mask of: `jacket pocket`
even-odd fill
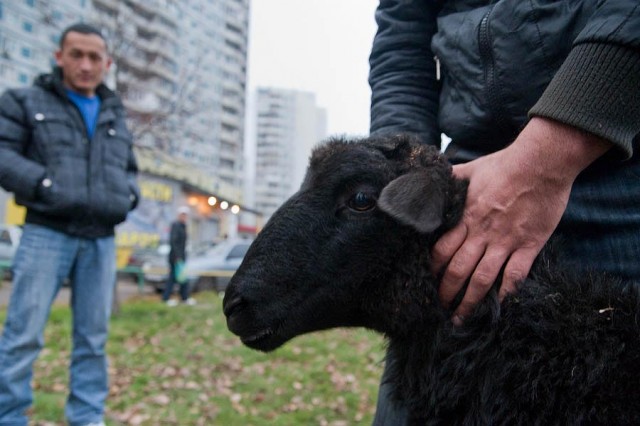
[[[47,177],[52,184],[48,187],[44,187],[40,184],[37,200],[42,207],[38,209],[47,213],[69,217],[82,215],[89,207],[87,164],[85,160],[76,156],[67,156],[53,159],[47,166]]]

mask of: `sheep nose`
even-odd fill
[[[243,299],[239,295],[234,297],[230,298],[225,297],[223,301],[223,310],[224,314],[228,319],[233,313],[233,312],[240,308],[244,303]]]

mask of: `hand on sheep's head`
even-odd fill
[[[439,234],[450,228],[460,219],[467,183],[453,179],[450,166],[434,147],[424,146],[407,136],[356,141],[333,140],[317,148],[312,155],[306,178],[299,191],[278,209],[255,240],[227,288],[224,300],[224,310],[230,330],[240,336],[243,342],[253,348],[266,351],[273,350],[298,334],[340,326],[361,326],[387,333],[410,330],[406,323],[413,321],[432,323],[445,317],[437,302],[437,285],[429,270],[429,248]]]
[[[468,286],[462,301],[454,311],[453,324],[460,325],[493,286],[502,268],[504,269],[500,291],[500,301],[509,293],[515,291],[516,285],[526,277],[536,257],[557,226],[566,207],[573,182],[581,171],[611,146],[595,136],[547,119],[533,118],[511,146],[466,164],[454,167],[454,174],[470,181],[463,220],[438,241],[433,250],[434,272],[444,271],[440,289],[441,302],[447,307],[468,281]]]

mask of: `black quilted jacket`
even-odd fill
[[[453,160],[466,161],[502,148],[513,141],[531,115],[544,116],[581,128],[613,142],[620,157],[630,158],[637,146],[640,129],[640,2],[636,0],[491,0],[381,0],[375,17],[379,27],[370,57],[370,83],[372,90],[371,133],[409,132],[418,133],[426,143],[439,145],[441,131],[453,139],[448,153]]]
[[[103,84],[96,90],[102,101],[99,115],[93,138],[89,139],[84,122],[78,109],[67,97],[61,82],[61,71],[57,69],[52,73],[39,76],[33,87],[7,90],[0,99],[0,186],[14,194],[17,203],[27,207],[26,222],[40,224],[72,235],[92,238],[113,235],[115,225],[123,221],[128,213],[137,203],[139,191],[136,181],[137,166],[132,149],[132,137],[126,127],[124,107],[118,97]]]

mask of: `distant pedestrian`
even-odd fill
[[[189,296],[189,285],[183,275],[186,258],[187,229],[186,225],[190,211],[189,207],[183,206],[178,209],[178,213],[177,220],[171,224],[170,235],[170,250],[168,258],[169,266],[169,273],[162,297],[163,301],[169,306],[176,306],[178,302],[171,297],[175,283],[179,283],[181,301],[186,304],[193,305],[197,302]]]
[[[63,30],[55,57],[57,65],[52,73],[39,76],[32,87],[7,90],[0,99],[0,186],[14,194],[17,203],[27,208],[24,230],[13,263],[12,293],[0,346],[0,425],[27,426],[26,413],[32,402],[32,366],[44,344],[43,333],[52,303],[64,280],[70,278],[72,296],[73,328],[69,391],[65,413],[69,425],[103,425],[104,406],[108,393],[108,373],[105,349],[116,276],[114,229],[138,203],[139,195],[136,179],[137,167],[132,148],[132,137],[125,125],[125,110],[119,98],[102,83],[111,63],[106,42],[98,28],[80,22]]]

